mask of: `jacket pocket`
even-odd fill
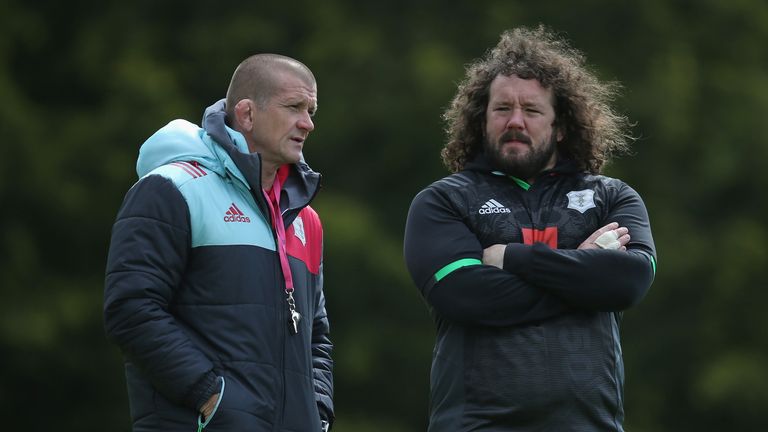
[[[225,396],[225,380],[223,376],[219,376],[220,383],[220,389],[218,398],[213,410],[209,416],[205,419],[202,418],[202,414],[198,414],[198,427],[197,431],[200,432],[208,425],[215,416],[218,411],[220,405]]]
[[[226,380],[226,392],[219,400],[219,404],[216,411],[210,417],[205,428],[205,432],[253,431],[274,430],[275,406],[275,390],[272,386],[255,388],[252,381],[245,382],[237,374],[222,373]],[[254,375],[257,370],[264,370],[260,368],[251,369],[250,377]]]

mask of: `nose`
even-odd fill
[[[506,125],[507,129],[524,129],[525,125],[524,124],[524,118],[523,113],[521,108],[515,108],[510,112],[510,116]]]
[[[307,132],[311,132],[314,128],[314,124],[312,120],[311,116],[308,112],[304,112],[302,116],[298,122],[297,127],[302,130],[306,130]]]

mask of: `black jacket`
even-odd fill
[[[430,431],[506,430],[511,431],[570,430],[623,431],[623,367],[619,337],[620,312],[638,302],[650,287],[655,271],[655,250],[647,213],[639,194],[620,180],[576,172],[567,161],[540,175],[532,185],[490,170],[482,155],[463,171],[433,183],[414,198],[408,215],[404,250],[407,267],[434,315],[438,330],[432,365]],[[629,228],[631,238],[627,252],[608,250],[575,250],[590,234],[611,221]],[[481,264],[483,249],[497,243],[507,244],[503,269]]]

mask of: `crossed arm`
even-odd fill
[[[604,247],[597,243],[598,238],[602,238],[604,234],[611,234],[612,231],[616,239],[618,246],[613,249],[626,252],[626,246],[630,239],[629,230],[627,227],[619,227],[618,222],[612,222],[597,230],[586,239],[577,249],[603,249]],[[504,268],[504,255],[508,244],[494,244],[484,249],[483,254],[482,263],[486,265],[492,265],[502,269]]]
[[[575,309],[598,311],[621,311],[637,303],[644,295],[653,280],[653,247],[644,207],[636,193],[612,214],[617,222],[604,226],[585,239],[577,249],[567,250],[552,249],[541,243],[527,245],[514,243],[494,245],[484,248],[446,198],[436,191],[427,189],[415,198],[410,210],[406,230],[404,251],[407,265],[414,280],[429,304],[440,317],[463,323],[496,326],[507,326],[543,320]],[[599,236],[608,231],[615,231],[620,247],[616,250],[602,249],[595,243]]]

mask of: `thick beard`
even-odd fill
[[[556,149],[556,138],[553,132],[547,144],[541,147],[532,147],[525,155],[509,154],[506,156],[501,155],[501,144],[504,140],[503,135],[500,139],[498,143],[493,144],[486,138],[484,147],[485,153],[493,169],[501,171],[506,174],[528,181],[534,178],[545,169]]]

